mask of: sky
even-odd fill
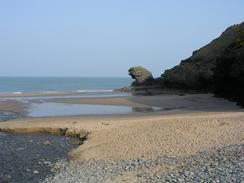
[[[121,77],[128,77],[128,67],[140,65],[145,67],[151,71],[155,77],[160,76],[164,70],[179,64],[181,60],[188,58],[194,50],[198,49],[217,37],[230,25],[241,23],[244,19],[244,0],[186,0],[184,1],[176,0],[86,0],[0,0],[0,76],[85,76],[108,77],[112,76]]]

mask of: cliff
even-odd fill
[[[214,69],[214,77],[213,75],[214,81],[213,79],[214,92],[217,96],[226,98],[233,101],[237,101],[237,103],[243,107],[244,107],[244,30],[243,30],[237,35],[237,39],[231,44],[226,48],[224,54],[220,56],[217,60],[216,66]]]
[[[185,60],[181,61],[181,63],[173,68],[165,71],[162,75],[163,80],[166,87],[173,88],[189,89],[198,90],[209,91],[213,91],[214,87],[213,84],[214,69],[216,66],[218,58],[223,56],[230,45],[236,42],[236,40],[240,39],[240,34],[243,34],[244,28],[244,23],[240,23],[242,24],[235,25],[228,28],[222,33],[220,37],[214,40],[205,46],[193,52],[193,55],[189,58]]]
[[[237,101],[240,105],[244,106],[244,21],[243,23],[229,27],[219,37],[200,49],[193,52],[192,56],[171,69],[165,71],[160,78],[154,79],[151,73],[144,68],[138,67],[134,70],[133,68],[129,70],[130,75],[136,80],[130,87],[136,92],[134,93],[155,94],[155,89],[157,90],[156,94],[165,93],[168,91],[176,93],[180,91],[208,92],[213,92],[217,96],[226,98],[230,100]]]

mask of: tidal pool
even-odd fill
[[[114,114],[128,114],[134,112],[149,112],[160,111],[161,109],[162,108],[154,107],[139,107],[123,106],[103,105],[96,105],[78,104],[74,104],[54,103],[33,103],[29,109],[28,114],[29,117],[46,117],[65,116],[86,115],[93,115]]]

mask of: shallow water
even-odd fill
[[[9,111],[0,111],[0,122],[3,121],[7,121],[13,119],[17,119],[19,116],[17,113]]]
[[[44,117],[65,116],[86,115],[94,115],[115,114],[129,114],[135,112],[151,112],[160,110],[160,108],[156,107],[137,107],[123,106],[103,105],[97,105],[77,104],[73,104],[53,103],[33,103],[30,108],[28,112],[28,116],[33,117]]]
[[[11,100],[15,100],[19,101],[24,102],[31,100],[40,99],[56,99],[75,98],[94,98],[113,97],[120,97],[131,96],[131,94],[129,93],[113,91],[109,91],[111,92],[78,92],[60,93],[56,93],[48,95],[44,95],[40,93],[32,93],[28,94],[31,95],[33,94],[37,96],[20,96],[22,95],[6,96],[2,95],[3,97],[2,98],[0,94],[0,100],[2,101]]]

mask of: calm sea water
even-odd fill
[[[113,77],[107,78],[85,77],[0,77],[0,93],[14,93],[37,92],[90,92],[109,91],[126,86],[129,86],[131,82],[131,78],[119,78]]]

